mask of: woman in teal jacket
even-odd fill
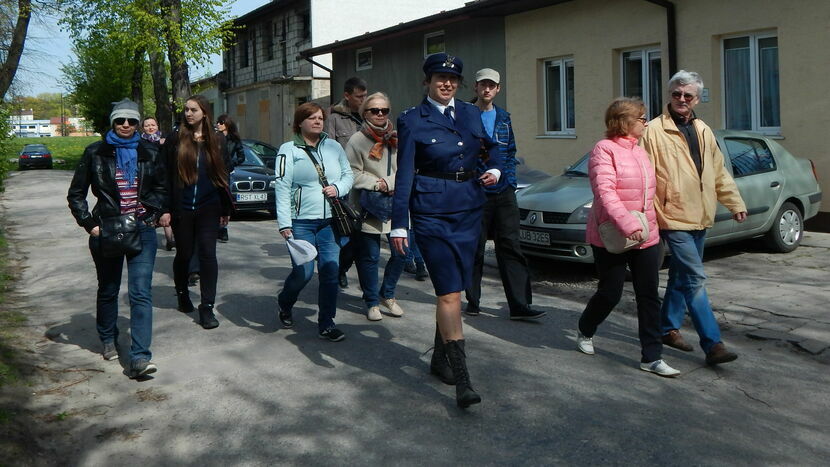
[[[319,280],[318,301],[318,336],[335,342],[344,339],[344,333],[336,328],[334,322],[338,291],[338,265],[340,244],[331,222],[332,213],[327,198],[338,198],[349,192],[354,180],[348,159],[342,147],[323,132],[325,112],[318,104],[309,102],[301,105],[295,111],[293,122],[294,138],[280,146],[277,158],[276,207],[280,234],[287,239],[292,237],[313,243],[318,252],[317,259]],[[295,264],[278,296],[279,318],[285,328],[291,328],[293,324],[292,309],[299,294],[312,277],[315,263],[309,262],[301,265]],[[312,157],[320,164],[330,185],[322,188],[318,173],[312,161]]]

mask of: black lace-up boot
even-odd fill
[[[437,324],[436,327],[433,352],[430,364],[430,372],[446,384],[451,385],[455,385],[455,378],[449,364],[444,343],[439,331]]]
[[[481,399],[471,386],[470,378],[466,366],[466,357],[464,347],[465,340],[461,340],[449,341],[445,343],[445,347],[451,369],[454,375],[456,384],[456,395],[457,405],[462,408],[466,408],[473,404],[481,403]]]

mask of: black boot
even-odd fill
[[[471,386],[469,375],[466,366],[466,357],[464,349],[464,339],[445,342],[445,347],[449,362],[456,381],[456,395],[457,405],[462,408],[466,408],[470,405],[480,403],[481,399]]]
[[[178,302],[178,306],[177,308],[180,312],[187,313],[194,311],[194,306],[189,296],[189,292],[186,288],[185,290],[178,290],[176,291]]]
[[[418,281],[425,281],[428,277],[427,269],[426,268],[424,263],[417,263],[416,266],[415,279]]]
[[[199,309],[200,325],[205,329],[212,329],[218,327],[219,323],[215,316],[213,312],[213,304],[200,304]]]
[[[436,329],[433,352],[430,364],[430,372],[446,384],[451,385],[455,385],[455,378],[449,364],[444,343],[436,324]]]

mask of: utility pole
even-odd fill
[[[61,103],[61,109],[60,128],[60,132],[61,136],[67,136],[66,133],[66,126],[64,114],[64,103],[63,94],[61,91],[60,95]]]

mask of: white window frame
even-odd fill
[[[423,46],[424,58],[434,53],[446,52],[446,46],[445,35],[443,30],[437,31],[425,34],[423,38]],[[439,36],[444,37],[444,50],[437,52],[428,53],[427,43],[428,39],[433,38]]]
[[[720,42],[721,62],[721,83],[724,96],[721,103],[722,117],[723,126],[726,127],[727,119],[727,102],[726,95],[727,91],[726,86],[725,41],[731,39],[749,37],[750,61],[751,115],[751,128],[745,131],[751,131],[763,134],[769,136],[781,136],[781,127],[762,127],[760,124],[760,109],[761,108],[759,82],[758,41],[762,39],[773,37],[779,38],[777,31],[766,31],[750,33],[735,34],[722,37]],[[780,70],[780,42],[779,44],[779,72]],[[780,112],[780,101],[779,104],[779,122],[781,117]],[[780,99],[780,81],[779,83],[779,101]]]
[[[574,67],[575,72],[574,57],[570,56],[565,57],[551,58],[543,60],[541,70],[542,75],[543,111],[543,134],[549,136],[556,136],[573,137],[576,133],[575,123],[576,119],[576,106],[574,102],[574,128],[567,127],[568,119],[567,110],[567,66]],[[560,87],[563,93],[560,109],[560,117],[563,124],[563,129],[558,131],[552,131],[548,130],[548,93],[547,68],[552,65],[560,65],[559,77],[560,81]],[[574,74],[574,88],[576,87],[575,82],[575,73]]]
[[[625,49],[620,51],[620,57],[619,61],[620,65],[620,95],[625,94],[625,53],[640,52],[641,56],[642,90],[642,96],[625,96],[628,97],[635,97],[640,98],[644,102],[649,120],[659,116],[659,112],[657,115],[650,115],[651,104],[650,71],[650,57],[654,52],[659,54],[661,70],[660,69],[661,76],[658,77],[658,81],[662,84],[662,69],[663,65],[662,52],[659,47],[640,47],[642,48]],[[662,108],[663,104],[662,99],[662,89],[660,95],[661,102],[658,103],[658,107]]]
[[[355,52],[355,71],[369,70],[373,68],[373,52],[372,47],[364,47],[366,48],[357,49]],[[361,54],[369,52],[369,64],[366,66],[361,66],[359,58]]]

